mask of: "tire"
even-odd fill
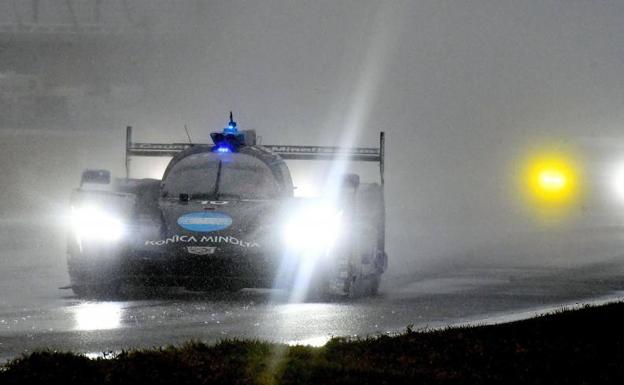
[[[334,261],[342,261],[342,267],[338,267],[334,274],[336,278],[335,283],[327,286],[327,296],[347,298],[356,298],[377,295],[382,274],[387,266],[387,260],[385,252],[385,218],[383,196],[383,192],[380,185],[374,184],[357,184],[355,189],[345,193],[344,207],[350,222],[352,231],[345,249],[335,250],[335,255],[330,259]],[[352,182],[349,187],[355,187]]]
[[[84,298],[107,299],[119,299],[121,292],[121,284],[118,282],[112,282],[112,283],[92,285],[72,285],[72,290],[77,297]]]
[[[219,293],[217,292],[235,293],[240,291],[246,287],[245,285],[239,282],[228,280],[223,280],[219,282],[206,282],[201,280],[194,282],[190,282],[184,285],[184,288],[189,291],[204,292],[208,293],[212,292]]]
[[[368,289],[366,294],[369,296],[376,296],[378,295],[378,291],[381,279],[381,274],[375,276]]]
[[[72,290],[76,296],[83,298],[110,299],[119,298],[121,291],[121,282],[119,279],[119,267],[116,261],[112,259],[105,262],[103,261],[97,262],[81,254],[70,254],[68,261],[68,271]]]
[[[368,297],[377,295],[381,279],[381,273],[375,273],[364,276],[360,275],[356,275],[352,277],[347,289],[346,297],[354,299],[357,298]]]
[[[361,184],[356,192],[355,199],[354,221],[357,225],[356,244],[356,258],[352,261],[354,270],[358,273],[349,294],[350,297],[361,297],[377,295],[382,275],[387,266],[387,257],[385,251],[385,208],[382,188],[377,184]]]

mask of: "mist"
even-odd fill
[[[131,124],[139,141],[186,142],[185,123],[194,141],[207,143],[210,131],[222,129],[232,109],[241,128],[257,130],[263,143],[376,146],[380,130],[387,134],[386,194],[388,250],[391,274],[409,275],[472,264],[496,266],[580,266],[619,257],[619,206],[600,191],[608,163],[619,158],[624,99],[624,23],[624,4],[616,1],[361,1],[242,1],[214,2],[159,0],[104,3],[97,14],[89,1],[77,4],[71,11],[59,1],[41,0],[36,19],[29,2],[0,1],[0,63],[2,112],[0,153],[1,209],[5,221],[44,216],[47,220],[62,215],[83,168],[108,168],[117,176],[123,176],[124,127]],[[557,224],[544,224],[520,203],[514,182],[522,157],[535,146],[574,147],[583,155],[585,173],[592,184],[581,207]],[[133,176],[159,177],[166,163],[141,159],[133,162]],[[292,166],[296,184],[314,184],[305,178],[322,178],[324,165],[297,165]],[[36,24],[82,27],[53,35],[18,30]],[[21,82],[34,83],[19,102],[8,96]],[[592,229],[609,226],[614,235],[592,238]],[[365,180],[377,178],[377,169],[357,166]],[[30,106],[29,97],[47,100]],[[105,33],[85,31],[99,25]]]

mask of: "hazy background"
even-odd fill
[[[0,201],[5,247],[19,248],[21,242],[39,242],[47,248],[50,236],[59,251],[63,242],[60,224],[71,188],[77,186],[82,168],[102,166],[122,176],[124,127],[131,124],[139,141],[186,141],[183,125],[187,124],[195,141],[207,141],[209,132],[222,127],[232,109],[241,128],[256,128],[264,143],[333,145],[347,140],[353,145],[376,146],[380,129],[387,133],[387,176],[388,245],[391,272],[404,274],[474,263],[576,266],[619,258],[624,241],[621,229],[623,209],[605,190],[611,164],[624,157],[620,143],[624,109],[624,3],[617,1],[563,0],[549,1],[386,1],[200,1],[196,0],[72,1],[39,0],[37,10],[31,1],[0,0]],[[588,183],[586,196],[565,223],[544,225],[520,204],[513,181],[521,159],[534,146],[575,147],[582,157]],[[136,175],[158,176],[165,163],[135,160]],[[295,165],[297,183],[305,185],[306,167]],[[377,177],[373,165],[364,171],[370,179]],[[317,167],[309,170],[310,175],[323,175]],[[63,254],[50,256],[64,264]]]

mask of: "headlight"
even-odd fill
[[[343,223],[342,212],[331,207],[323,206],[317,206],[315,207],[307,207],[294,214],[294,216],[287,221],[283,233],[284,242],[287,246],[299,250],[304,250],[308,251],[313,250],[325,249],[332,246],[343,231]]]
[[[79,239],[99,240],[108,241],[114,241],[118,240],[123,236],[124,228],[122,221],[118,218],[105,212],[101,209],[94,206],[82,206],[84,207],[72,208],[72,226],[75,233]]]

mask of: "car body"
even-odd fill
[[[132,143],[132,128],[127,129],[126,165],[128,175],[132,156],[173,156],[161,179],[111,178],[108,170],[85,170],[80,185],[72,194],[72,231],[68,245],[68,266],[72,289],[79,296],[114,296],[123,284],[179,286],[200,290],[221,289],[236,290],[248,287],[281,287],[331,295],[352,296],[375,293],[387,261],[385,250],[385,219],[382,183],[361,184],[357,175],[349,174],[341,178],[331,198],[297,198],[293,196],[294,187],[285,159],[332,159],[380,161],[383,176],[383,132],[379,149],[295,146],[263,146],[256,144],[254,131],[237,131],[236,124],[232,119],[224,131],[211,134],[214,144],[174,144]]]

